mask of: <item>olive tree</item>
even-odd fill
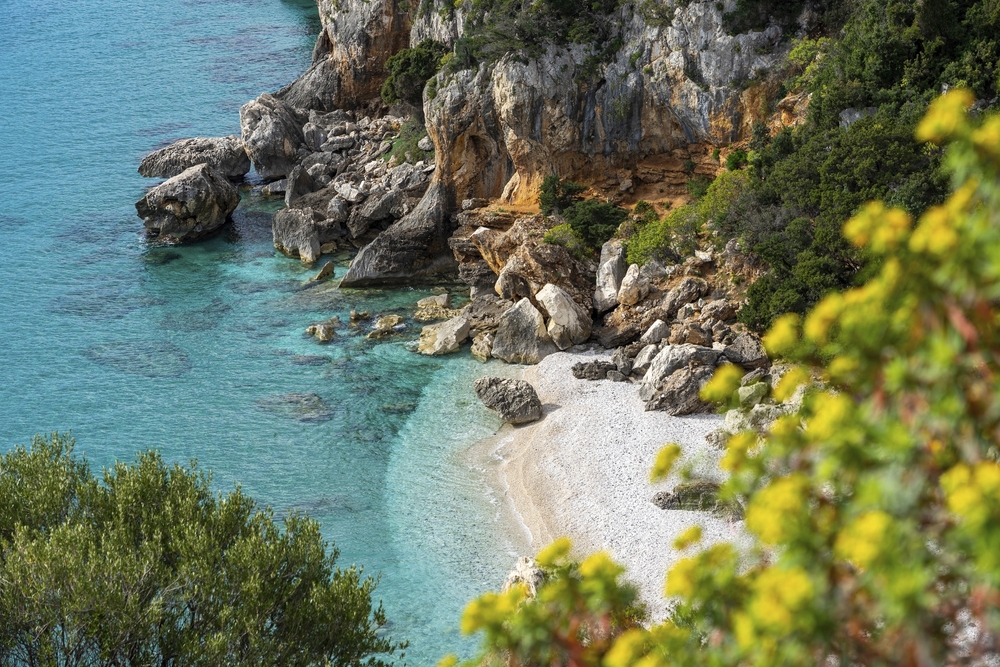
[[[56,434],[0,455],[0,666],[193,666],[250,665],[297,666],[324,665],[387,665],[401,646],[380,634],[386,618],[380,605],[373,609],[372,594],[376,582],[356,568],[336,568],[338,553],[323,542],[317,521],[295,514],[278,525],[269,509],[261,509],[238,489],[221,496],[210,491],[210,478],[195,466],[166,465],[154,450],[139,454],[135,463],[118,463],[97,479],[82,458],[74,455],[72,438]]]

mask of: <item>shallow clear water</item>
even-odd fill
[[[474,595],[498,584],[512,560],[496,523],[497,511],[481,476],[461,459],[465,447],[500,426],[471,394],[471,379],[490,371],[465,356],[428,359],[406,349],[419,327],[411,322],[409,336],[378,344],[345,327],[334,343],[320,347],[301,333],[313,321],[359,309],[409,316],[414,302],[430,290],[344,292],[305,283],[313,272],[273,252],[269,216],[278,204],[248,196],[231,230],[198,246],[166,249],[145,246],[133,204],[151,183],[134,172],[143,153],[181,137],[238,133],[238,107],[261,92],[284,86],[306,67],[317,29],[314,4],[303,0],[189,0],[184,2],[91,0],[0,0],[0,171],[6,182],[0,201],[0,450],[27,443],[33,433],[70,429],[95,468],[155,446],[172,462],[197,458],[222,491],[236,483],[275,511],[304,510],[322,522],[324,535],[341,549],[341,564],[357,563],[382,576],[378,594],[385,602],[394,638],[411,640],[408,664],[431,665],[446,651],[472,652],[470,642],[456,633],[461,607]],[[322,414],[299,414],[280,398],[290,393],[320,395],[328,409]]]

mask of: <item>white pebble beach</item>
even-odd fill
[[[673,548],[674,539],[695,523],[703,527],[703,545],[719,541],[741,541],[742,524],[699,512],[660,509],[651,502],[654,492],[670,489],[682,480],[676,475],[657,485],[650,484],[649,474],[657,454],[666,443],[679,442],[684,453],[675,470],[691,462],[702,477],[717,478],[720,452],[707,445],[705,435],[722,424],[719,415],[674,417],[661,412],[646,412],[635,384],[607,381],[576,380],[570,371],[574,363],[609,357],[590,353],[557,353],[524,370],[522,377],[534,386],[544,407],[542,420],[519,427],[505,426],[492,441],[480,444],[478,458],[491,460],[499,493],[505,498],[516,543],[531,556],[558,537],[567,536],[573,541],[576,557],[604,550],[626,568],[626,578],[636,585],[653,621],[661,619],[668,609],[664,593],[666,571],[684,555]]]

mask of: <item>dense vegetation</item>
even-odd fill
[[[764,433],[746,432],[730,437],[721,466],[731,475],[720,493],[744,505],[750,548],[722,542],[694,550],[676,563],[667,575],[666,592],[676,603],[668,620],[650,628],[629,628],[634,596],[619,580],[621,569],[601,554],[575,565],[565,562],[566,544],[561,543],[539,556],[552,573],[534,600],[526,601],[524,588],[483,596],[466,609],[463,629],[483,632],[488,655],[509,666],[648,667],[675,665],[987,665],[1000,647],[1000,310],[1000,115],[976,120],[965,113],[974,95],[960,89],[935,102],[917,130],[918,139],[951,144],[946,162],[952,177],[951,196],[915,219],[904,210],[875,203],[866,205],[842,230],[852,246],[876,260],[878,268],[864,285],[827,296],[804,318],[790,313],[777,320],[764,340],[770,354],[794,363],[774,389],[775,400],[804,396],[795,412],[779,417]],[[702,392],[706,399],[729,402],[744,371],[724,365]],[[665,478],[676,466],[681,448],[669,444],[654,463],[653,478]],[[697,525],[679,538],[674,548],[689,551],[702,537]]]
[[[447,53],[447,48],[442,44],[433,40],[424,40],[415,47],[403,49],[386,60],[387,77],[381,89],[381,96],[384,103],[388,105],[401,101],[420,106],[425,85],[440,69],[442,57]]]
[[[372,609],[373,580],[354,568],[336,569],[337,551],[328,552],[314,520],[292,515],[280,525],[238,490],[217,497],[209,489],[209,478],[194,467],[167,466],[154,451],[140,454],[134,464],[118,463],[97,480],[83,459],[73,454],[73,440],[56,434],[49,439],[35,437],[30,448],[18,448],[0,457],[0,665],[85,665],[115,667],[253,665],[267,666],[388,665],[399,646],[381,634],[385,619],[381,606]]]
[[[879,198],[916,216],[945,197],[946,179],[940,169],[942,154],[938,148],[913,142],[913,129],[930,100],[945,86],[968,87],[981,101],[997,97],[1000,56],[1000,3],[996,0],[832,0],[810,4],[812,33],[795,41],[784,72],[774,74],[783,81],[774,98],[790,92],[811,92],[808,123],[795,131],[786,131],[771,139],[762,123],[755,126],[749,152],[733,151],[726,162],[731,171],[750,163],[750,181],[729,204],[727,214],[710,219],[691,211],[671,213],[671,222],[659,228],[678,228],[680,220],[700,219],[706,226],[685,226],[692,233],[716,232],[714,238],[720,245],[735,237],[744,249],[770,269],[750,290],[740,320],[760,331],[784,312],[803,313],[829,291],[845,289],[875,270],[870,256],[846,242],[840,232],[841,225],[867,201]],[[726,18],[732,29],[760,28],[771,19],[787,24],[807,3],[742,0]],[[649,230],[632,257],[639,258],[667,254],[680,248],[656,249]],[[665,243],[682,239],[678,234],[661,233]],[[854,122],[845,122],[842,111],[855,109]]]
[[[454,67],[461,69],[495,61],[504,55],[511,54],[524,59],[536,58],[550,45],[581,44],[591,46],[591,57],[594,63],[607,59],[621,48],[621,21],[613,16],[619,6],[619,0],[539,0],[531,2],[527,0],[466,0],[463,6],[468,12],[463,36],[456,42]]]
[[[585,187],[572,181],[566,181],[553,174],[546,177],[540,190],[539,201],[541,212],[545,215],[562,214],[567,222],[551,230],[546,234],[545,241],[566,247],[574,256],[581,257],[599,250],[603,244],[613,236],[627,216],[627,212],[617,205],[592,199],[581,199],[580,195],[585,191]]]

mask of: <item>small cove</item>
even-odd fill
[[[185,136],[217,136],[238,132],[238,107],[251,98],[286,84],[306,68],[318,25],[313,4],[299,0],[191,0],[171,4],[139,0],[126,9],[110,0],[71,0],[56,6],[31,0],[0,0],[7,22],[0,47],[0,168],[11,186],[0,202],[0,381],[0,450],[27,443],[33,433],[71,430],[95,469],[154,446],[170,461],[199,460],[221,492],[237,484],[279,514],[303,510],[322,522],[324,535],[341,550],[341,565],[359,564],[382,578],[377,594],[385,603],[394,638],[411,640],[406,663],[431,666],[447,651],[472,652],[474,646],[457,632],[460,610],[473,595],[498,585],[512,561],[487,484],[462,456],[470,444],[496,431],[500,422],[473,398],[471,380],[490,371],[465,355],[444,359],[422,357],[406,348],[420,326],[410,321],[408,335],[376,344],[344,327],[336,341],[323,347],[301,335],[308,324],[356,309],[405,315],[430,289],[343,292],[305,282],[315,271],[274,253],[269,219],[278,204],[248,194],[231,227],[205,243],[177,248],[149,248],[132,204],[153,181],[140,178],[134,169],[143,153]],[[310,411],[288,395],[318,396],[324,408]]]

